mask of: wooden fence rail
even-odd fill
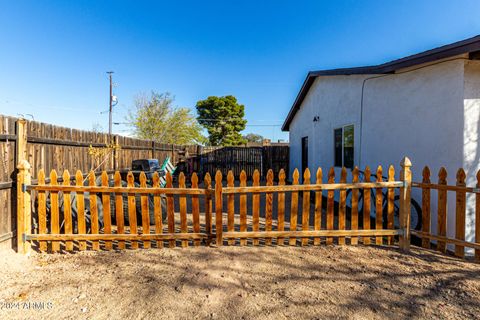
[[[96,180],[94,171],[90,173],[86,183],[80,171],[76,172],[74,182],[70,178],[70,173],[66,170],[62,173],[63,183],[58,183],[58,174],[54,169],[49,174],[50,182],[46,184],[46,173],[40,169],[37,186],[31,184],[29,163],[24,161],[18,165],[22,188],[18,190],[19,221],[19,247],[21,252],[28,252],[32,243],[37,244],[40,251],[104,250],[132,248],[168,247],[208,244],[212,241],[217,245],[302,245],[326,243],[351,244],[369,244],[372,236],[375,244],[392,244],[393,236],[398,236],[401,249],[408,250],[408,240],[410,179],[410,163],[408,159],[402,162],[401,181],[393,181],[393,167],[389,168],[391,180],[372,182],[367,174],[363,182],[358,182],[358,169],[354,170],[353,181],[347,184],[347,171],[343,168],[339,183],[335,183],[334,171],[330,168],[327,183],[322,183],[322,169],[317,170],[315,183],[311,183],[310,170],[305,169],[303,186],[298,184],[299,173],[296,169],[293,174],[293,185],[285,185],[286,173],[281,169],[276,180],[272,169],[268,171],[265,185],[260,185],[260,175],[258,170],[254,170],[252,183],[248,187],[246,171],[241,171],[236,182],[233,171],[229,171],[225,180],[220,170],[215,173],[213,189],[211,176],[207,173],[201,187],[195,172],[191,178],[191,187],[186,188],[186,175],[180,174],[177,185],[173,185],[172,176],[168,173],[166,188],[160,188],[158,175],[154,174],[152,186],[147,186],[145,172],[140,174],[140,186],[133,185],[133,173],[128,173],[126,186],[121,184],[119,171],[110,176],[105,172]],[[358,196],[353,196],[349,205],[357,210],[347,213],[347,189],[368,191],[374,189],[400,190],[400,225],[395,228],[390,222],[393,217],[384,217],[382,206],[375,206],[376,214],[373,224],[370,219],[370,211],[358,212]],[[329,194],[326,209],[322,207],[322,192]],[[336,210],[333,198],[335,193],[339,194],[340,202]],[[383,169],[379,166],[376,175],[381,175]],[[32,230],[32,221],[39,227]],[[312,208],[311,192],[315,203]],[[361,217],[366,212],[368,217]]]
[[[443,167],[439,170],[438,177],[438,183],[431,183],[431,173],[430,169],[427,165],[423,170],[423,177],[422,182],[411,184],[415,188],[420,188],[422,191],[422,231],[412,231],[412,233],[422,239],[422,246],[429,249],[434,246],[436,250],[445,253],[447,250],[447,244],[451,244],[455,245],[454,253],[457,257],[464,258],[465,254],[465,248],[471,248],[475,249],[475,259],[480,262],[480,171],[476,174],[477,179],[477,183],[475,187],[467,187],[465,182],[466,174],[463,168],[458,169],[456,176],[456,185],[447,185],[447,170]],[[475,203],[475,242],[471,242],[465,241],[466,223],[466,194],[471,193],[476,194]],[[447,199],[448,191],[455,193],[455,237],[447,237],[447,211],[448,207]],[[432,190],[437,192],[437,210],[436,214],[437,222],[436,235],[432,231],[431,224],[432,226],[431,198]]]

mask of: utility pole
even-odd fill
[[[109,74],[110,89],[109,108],[109,134],[111,137],[112,133],[112,118],[113,100],[113,91],[112,74],[115,72],[111,71],[110,71],[106,73]]]

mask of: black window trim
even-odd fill
[[[338,127],[334,127],[333,130],[333,150],[334,148],[333,157],[333,166],[336,168],[340,168],[344,167],[345,163],[344,162],[344,131],[345,127],[353,126],[354,138],[354,142],[355,140],[355,124],[353,123],[349,123]],[[341,142],[342,146],[341,155],[341,166],[337,166],[335,162],[335,156],[336,152],[335,148],[335,131],[339,129],[341,129],[342,134],[342,138]],[[353,162],[352,169],[355,165],[355,156],[354,158],[355,152],[355,144],[353,143]]]

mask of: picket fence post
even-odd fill
[[[29,241],[26,241],[25,237],[31,233],[31,199],[29,191],[25,190],[27,185],[31,184],[30,165],[27,160],[21,160],[17,167],[18,171],[17,176],[17,252],[24,254],[29,254],[31,247]]]
[[[405,184],[400,189],[400,209],[399,216],[400,228],[404,234],[400,234],[399,239],[399,244],[400,248],[404,251],[410,251],[410,224],[411,202],[411,185],[412,181],[411,168],[412,165],[410,160],[408,157],[404,157],[400,164],[402,168],[400,175],[400,180]]]

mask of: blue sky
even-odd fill
[[[196,102],[211,95],[234,95],[245,105],[248,124],[246,132],[255,132],[272,139],[288,139],[288,134],[281,132],[280,127],[294,100],[308,71],[313,70],[367,65],[380,63],[480,34],[480,1],[277,1],[19,1],[0,1],[0,113],[10,115],[33,114],[36,120],[75,128],[90,129],[96,123],[108,130],[108,114],[99,113],[108,109],[108,79],[105,71],[114,70],[115,93],[120,101],[115,108],[114,121],[123,122],[136,94],[149,91],[170,92],[176,97],[175,105],[194,108]],[[130,129],[121,125],[114,127],[114,132],[124,134]]]

